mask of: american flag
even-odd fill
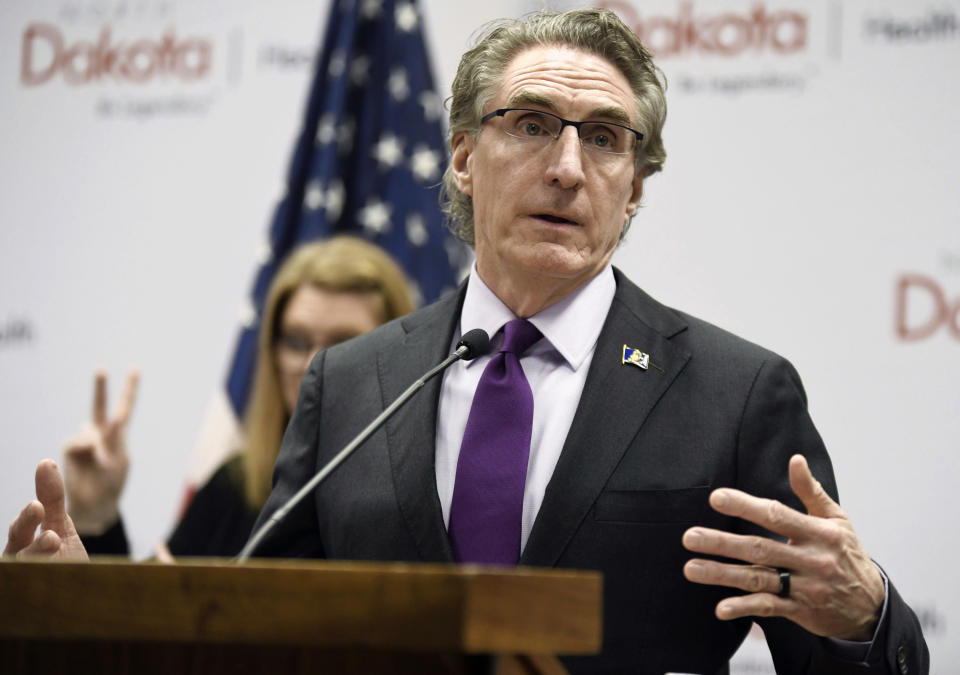
[[[439,204],[439,186],[446,163],[441,96],[436,91],[423,39],[421,16],[414,0],[333,0],[307,103],[303,127],[295,146],[283,197],[279,203],[269,230],[269,250],[257,274],[223,395],[216,396],[207,413],[188,473],[187,500],[239,442],[237,420],[242,418],[254,376],[259,319],[270,283],[288,253],[301,243],[345,232],[363,237],[385,248],[403,265],[422,301],[430,302],[452,288],[471,261],[469,250],[447,231]]]
[[[296,145],[287,181],[287,192],[277,208],[270,230],[270,257],[259,269],[252,293],[251,324],[243,328],[227,381],[230,401],[237,416],[241,417],[253,379],[259,316],[272,278],[288,252],[303,242],[343,232],[365,237],[389,251],[404,267],[424,301],[430,302],[455,286],[460,269],[468,263],[469,253],[447,232],[439,205],[439,185],[446,163],[441,97],[436,91],[423,40],[421,18],[414,0],[333,0],[309,98],[303,128]]]

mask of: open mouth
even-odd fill
[[[549,214],[535,214],[535,217],[546,221],[551,223],[567,225],[578,225],[578,223],[576,222],[562,217]]]

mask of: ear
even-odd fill
[[[465,130],[455,135],[452,141],[451,168],[454,180],[459,190],[464,194],[472,197],[472,157],[475,141],[472,135]]]
[[[636,171],[632,182],[632,193],[626,205],[626,217],[629,218],[636,210],[639,206],[643,193],[643,183],[646,172],[646,165],[641,170]]]

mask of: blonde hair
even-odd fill
[[[494,96],[504,71],[512,59],[523,50],[536,46],[567,45],[605,58],[622,72],[630,84],[634,95],[637,118],[634,123],[643,136],[636,150],[636,169],[648,176],[662,169],[666,156],[661,134],[666,115],[665,79],[649,53],[636,36],[614,12],[604,9],[584,9],[557,13],[540,12],[521,19],[501,20],[488,24],[475,46],[463,55],[452,85],[452,94],[449,100],[449,144],[460,132],[467,132],[475,137],[479,135],[484,110]],[[448,217],[448,225],[454,234],[470,245],[474,244],[473,200],[457,188],[450,165],[443,176],[442,206]],[[629,219],[622,230],[624,235],[629,225]]]
[[[280,321],[287,302],[297,288],[305,284],[311,284],[326,290],[338,292],[371,292],[381,323],[411,312],[414,308],[410,286],[401,268],[388,254],[378,247],[361,239],[347,236],[338,236],[323,242],[307,244],[295,250],[278,270],[268,293],[261,321],[255,377],[250,401],[245,417],[246,442],[241,463],[245,498],[251,509],[260,510],[271,491],[271,477],[289,416],[284,404],[279,373],[274,360],[274,347],[279,331]]]

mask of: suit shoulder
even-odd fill
[[[735,334],[710,322],[678,309],[662,304],[619,273],[617,297],[641,320],[663,335],[676,345],[688,351],[696,361],[705,361],[740,368],[755,370],[765,363],[774,364],[795,372],[792,366],[786,358],[764,347]]]
[[[730,358],[736,357],[753,361],[787,361],[783,356],[765,347],[733,333],[708,321],[679,310],[673,310],[687,322],[688,327],[686,340],[693,342],[701,349],[705,349]]]

